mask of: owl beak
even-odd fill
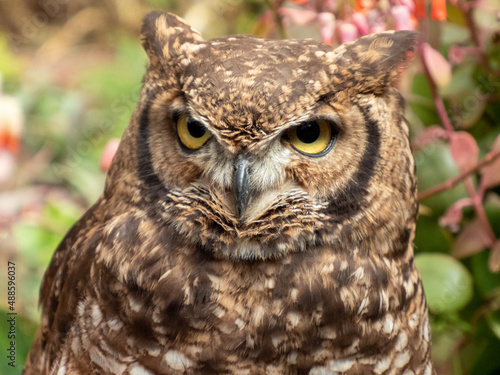
[[[244,214],[247,207],[250,199],[249,182],[249,163],[247,159],[243,156],[239,155],[235,162],[235,169],[233,177],[233,189],[235,196],[236,207],[238,216],[241,218]]]

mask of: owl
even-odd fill
[[[23,374],[116,374],[139,375],[168,374],[306,374],[313,375],[382,374],[429,375],[434,373],[430,357],[430,328],[422,284],[413,259],[413,243],[417,213],[415,166],[410,150],[403,100],[395,85],[417,42],[414,31],[386,32],[367,36],[336,48],[311,40],[270,40],[241,35],[207,40],[176,15],[154,12],[145,17],[140,38],[149,60],[139,101],[109,171],[102,196],[71,229],[57,249],[41,285],[42,322]]]

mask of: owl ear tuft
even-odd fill
[[[203,41],[201,34],[195,30],[181,18],[173,14],[155,11],[149,13],[144,17],[141,32],[141,42],[148,56],[150,63],[150,67],[156,67],[161,64],[164,66],[174,65],[175,58],[181,54],[180,48],[183,44]]]
[[[413,31],[408,31],[391,31],[373,34],[360,38],[355,41],[345,44],[338,48],[345,48],[338,64],[342,69],[344,74],[349,75],[346,78],[352,77],[356,83],[356,87],[360,93],[383,93],[388,85],[393,85],[397,84],[398,79],[406,67],[413,54],[417,44],[418,33]]]

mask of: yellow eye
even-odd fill
[[[288,138],[295,149],[304,154],[311,156],[322,156],[329,152],[335,140],[337,133],[333,128],[332,124],[329,120],[322,119],[310,121],[305,122],[298,126],[291,128],[287,131]]]
[[[185,115],[180,115],[177,119],[177,132],[180,142],[187,148],[191,150],[195,150],[199,148],[210,138],[211,134],[200,122],[193,119]]]

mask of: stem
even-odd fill
[[[419,193],[418,199],[421,200],[445,191],[450,189],[454,187],[464,180],[473,173],[478,170],[491,163],[500,157],[500,150],[496,150],[489,153],[485,156],[485,158],[475,165],[466,170],[459,175],[440,184],[436,186]],[[482,197],[482,193],[478,195]]]
[[[480,58],[481,63],[487,71],[491,71],[488,58],[484,52],[484,44],[481,40],[476,26],[473,19],[473,15],[474,3],[470,2],[458,1],[457,6],[463,14],[468,28],[470,32],[471,38],[474,44],[479,50]]]
[[[281,39],[287,39],[287,34],[283,24],[281,16],[279,13],[279,9],[283,3],[285,1],[281,0],[277,0],[276,2],[272,2],[271,0],[265,0],[265,2],[271,10],[273,12],[276,25],[277,25],[278,33]]]
[[[438,92],[437,87],[431,76],[424,57],[425,52],[422,43],[419,47],[422,63],[424,68],[424,72],[428,82],[432,95],[436,109],[441,121],[443,126],[447,133],[449,139],[454,131],[454,130],[452,125],[447,115],[444,103]]]
[[[496,238],[487,217],[482,204],[482,198],[475,189],[474,184],[472,179],[469,175],[464,182],[467,190],[471,199],[478,219],[481,225],[485,231],[489,239],[488,247],[492,247],[496,240]]]
[[[470,171],[460,171],[465,174],[464,181],[466,188],[471,199],[478,219],[486,233],[489,239],[490,247],[495,243],[496,239],[495,235],[487,218],[482,202],[483,195],[477,191],[470,176]],[[437,87],[430,73],[426,64],[424,46],[422,43],[419,48],[425,74],[429,84],[436,108],[436,109],[449,139],[453,136],[454,130],[445,108],[444,103],[438,92]]]

